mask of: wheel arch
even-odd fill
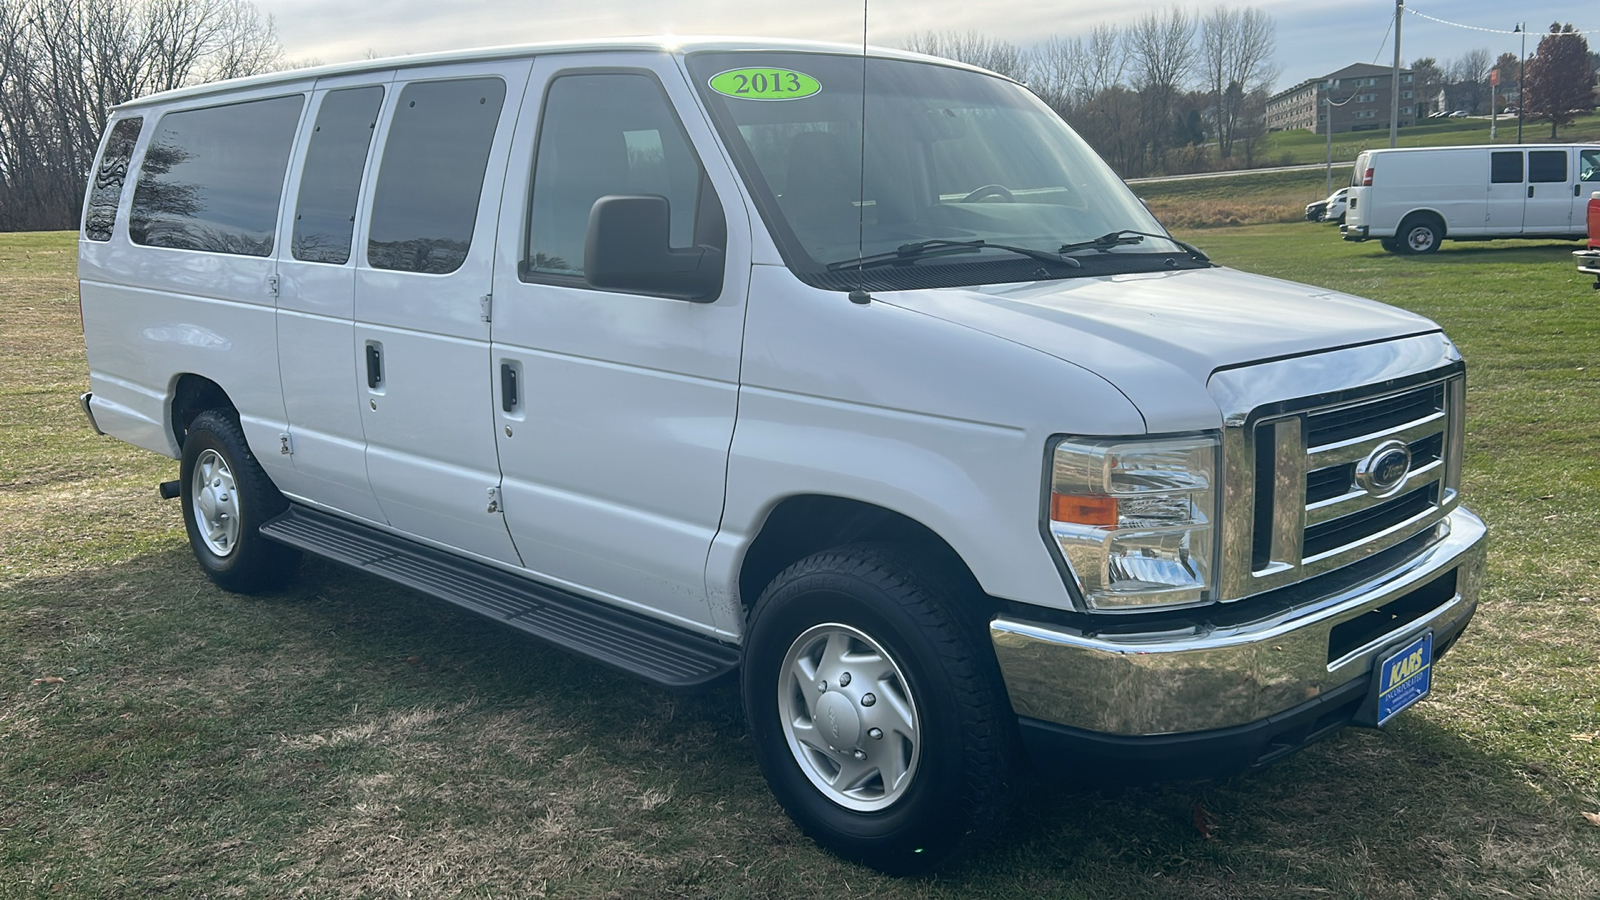
[[[1445,216],[1437,210],[1426,207],[1411,209],[1400,218],[1396,231],[1397,236],[1401,235],[1408,223],[1421,218],[1431,219],[1438,224],[1440,231],[1440,240],[1447,238],[1450,230]]]
[[[177,446],[181,451],[193,420],[201,413],[213,409],[227,410],[237,418],[238,410],[231,398],[223,388],[211,379],[192,373],[181,373],[174,378],[169,393],[170,400],[168,421]]]
[[[941,561],[951,576],[962,580],[961,595],[976,598],[986,597],[970,568],[950,543],[933,529],[905,514],[865,501],[824,494],[800,494],[787,497],[778,502],[767,515],[742,558],[737,578],[742,608],[747,612],[773,578],[793,563],[818,552],[851,543],[880,542],[908,545]]]

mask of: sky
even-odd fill
[[[361,59],[370,53],[386,56],[516,43],[651,34],[720,34],[860,42],[863,6],[860,0],[807,0],[801,3],[754,0],[580,0],[373,0],[335,4],[324,0],[256,0],[257,7],[274,18],[288,58],[333,63]],[[1098,22],[1123,24],[1172,5],[1170,0],[1057,0],[1051,4],[1032,0],[867,0],[869,43],[900,47],[909,36],[930,30],[976,32],[1029,47],[1051,36],[1083,36]],[[1389,34],[1395,6],[1392,0],[1234,0],[1233,6],[1253,6],[1273,16],[1277,25],[1278,90],[1357,62],[1391,64],[1393,49]],[[1533,0],[1508,11],[1503,0],[1409,0],[1409,10],[1490,31],[1509,32],[1525,17],[1530,53],[1553,20],[1573,24],[1578,31],[1600,30],[1600,4],[1592,0]],[[1474,48],[1488,48],[1492,56],[1521,50],[1520,35],[1477,31],[1441,24],[1407,13],[1400,32],[1403,63],[1429,55],[1444,63]],[[1189,1],[1187,9],[1203,13],[1220,4]],[[1600,35],[1590,35],[1591,45],[1600,48]]]

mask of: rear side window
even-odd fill
[[[1521,151],[1501,151],[1492,153],[1491,160],[1491,183],[1523,183],[1523,155]]]
[[[550,83],[541,117],[523,273],[581,277],[590,210],[600,197],[612,194],[665,196],[670,206],[670,245],[676,248],[723,243],[721,210],[708,183],[703,185],[703,169],[661,86],[648,75],[627,73],[561,75]]]
[[[411,83],[402,90],[385,144],[373,203],[367,261],[375,268],[434,274],[452,273],[464,263],[472,240],[488,160],[505,95],[505,83],[496,78]]]
[[[1558,183],[1568,181],[1567,170],[1568,153],[1564,149],[1555,151],[1530,151],[1528,155],[1528,171],[1529,181],[1535,183]]]
[[[132,206],[129,227],[131,239],[144,245],[264,257],[271,255],[285,174],[303,103],[302,95],[298,95],[169,113],[160,119],[144,156]]]
[[[376,86],[332,91],[323,98],[308,147],[299,190],[291,248],[296,260],[342,265],[349,260],[358,194],[384,90]]]
[[[90,190],[84,228],[85,235],[90,241],[110,241],[115,224],[119,204],[133,150],[143,123],[142,117],[123,119],[115,123],[111,130]]]

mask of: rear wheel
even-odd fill
[[[763,593],[750,617],[742,676],[744,701],[760,767],[778,800],[807,835],[835,853],[893,873],[928,866],[972,828],[991,820],[1003,807],[1005,778],[1012,760],[1014,721],[993,657],[975,623],[962,619],[959,599],[926,560],[890,545],[855,545],[810,556],[781,573]]]
[[[1401,252],[1414,255],[1432,253],[1437,251],[1444,235],[1443,223],[1431,215],[1413,215],[1402,222],[1397,235]]]
[[[287,501],[275,488],[248,447],[238,423],[230,413],[211,409],[196,416],[190,425],[184,443],[180,471],[180,493],[186,529],[193,552],[207,576],[224,589],[248,594],[281,586],[293,574],[300,552],[267,539],[259,533],[260,524],[287,508]]]

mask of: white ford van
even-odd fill
[[[1461,505],[1464,362],[1434,322],[1365,299],[1224,269],[1172,237],[1072,131],[1018,83],[970,67],[899,52],[802,43],[634,40],[501,49],[351,64],[191,88],[141,99],[114,110],[86,201],[80,261],[91,422],[102,432],[181,461],[175,485],[197,560],[214,582],[240,592],[281,585],[304,550],[417,589],[666,687],[690,688],[739,679],[758,762],[780,801],[807,832],[832,850],[892,870],[927,862],[994,812],[1021,759],[1091,775],[1119,766],[1213,772],[1269,762],[1349,724],[1380,725],[1428,692],[1432,668],[1473,616],[1484,571],[1484,525]]]
[[[1586,231],[1585,200],[1600,181],[1600,146],[1560,144],[1500,145],[1369,150],[1359,154],[1353,169],[1345,223],[1340,227],[1345,241],[1380,240],[1386,251],[1415,254],[1435,252],[1443,240],[1483,240],[1513,238],[1584,238]]]

